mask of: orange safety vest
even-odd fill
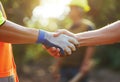
[[[16,66],[14,60],[13,54],[12,51],[12,47],[10,43],[8,43],[0,42],[0,78],[11,76],[13,75],[15,80],[15,82],[19,82],[18,79],[16,71]],[[1,10],[0,11],[2,11],[4,14],[3,10],[4,11],[1,2],[0,4],[0,9],[3,9]],[[2,28],[4,28],[3,26]]]

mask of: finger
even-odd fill
[[[71,43],[76,45],[77,47],[79,44],[79,42],[74,38],[70,37],[69,42],[71,42]]]
[[[55,37],[59,36],[60,34],[64,34],[64,31],[60,30],[58,30],[52,35]]]
[[[75,35],[71,32],[65,29],[59,29],[61,30],[57,30],[55,34],[52,36],[56,37],[60,35],[60,34],[64,34],[72,37],[75,37]]]
[[[55,57],[56,58],[60,57],[60,50],[61,49],[57,48],[54,47],[48,48],[47,47],[43,45],[42,47],[46,49],[50,55]]]
[[[60,57],[60,53],[57,53],[56,56],[53,57],[58,58]]]
[[[55,37],[59,36],[59,35],[63,33],[60,32],[56,32],[52,35]]]
[[[57,51],[60,52],[60,50],[61,49],[57,48]]]
[[[72,53],[70,48],[68,47],[67,46],[64,50],[67,54],[65,55],[71,55],[71,53]]]
[[[50,53],[52,53],[58,50],[56,49],[58,48],[52,47],[49,48],[44,45],[41,46],[49,52]]]
[[[60,29],[58,30],[57,30],[53,36],[56,37],[60,35],[61,34],[70,34],[67,32],[70,32],[65,29]]]
[[[69,47],[73,52],[74,50],[75,52],[76,48],[73,44],[69,43]]]
[[[49,48],[44,45],[41,46],[46,49],[46,50],[51,52],[52,50],[53,52],[56,51],[57,48],[53,47],[49,47]]]
[[[47,49],[47,51],[52,53],[57,52],[57,48],[53,47],[51,47]]]
[[[58,47],[55,53],[57,57],[58,56],[59,58],[60,54],[60,49]]]
[[[57,50],[51,51],[52,50],[47,51],[51,54],[49,55],[56,57],[54,56],[59,56],[60,50],[58,47],[57,49],[55,48]]]
[[[46,49],[48,48],[44,45],[41,46]]]
[[[60,49],[58,48],[52,47],[48,49],[47,50],[50,55],[55,57],[55,55],[56,57],[59,52],[60,54]]]

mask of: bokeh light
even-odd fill
[[[33,14],[33,16],[38,18],[39,17],[46,18],[44,19],[51,18],[62,18],[60,17],[65,18],[62,16],[68,14],[69,10],[69,7],[68,9],[67,4],[68,4],[72,1],[70,0],[41,0],[41,3],[39,7],[38,5],[35,9],[34,7]]]

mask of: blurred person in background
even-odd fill
[[[75,52],[73,52],[71,56],[67,57],[65,57],[58,59],[56,63],[53,67],[54,67],[53,74],[54,78],[55,76],[55,81],[58,82],[88,82],[89,72],[92,66],[92,56],[94,51],[94,47],[90,46],[88,47],[82,47],[78,48]],[[87,19],[85,19],[85,12],[89,11],[81,7],[82,6],[78,3],[76,3],[72,2],[69,6],[70,6],[71,12],[70,10],[69,16],[71,19],[73,23],[71,27],[68,30],[74,33],[83,32],[88,31],[96,29],[95,28],[94,24],[89,20]],[[72,0],[74,1],[76,0]]]

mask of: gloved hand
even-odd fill
[[[78,45],[78,41],[72,37],[62,34],[57,37],[52,36],[54,35],[54,32],[49,32],[41,30],[40,29],[38,38],[37,43],[41,43],[47,47],[55,47],[60,49],[60,53],[63,57],[65,54],[69,55],[73,52],[71,51],[75,51],[76,50],[75,45]]]

